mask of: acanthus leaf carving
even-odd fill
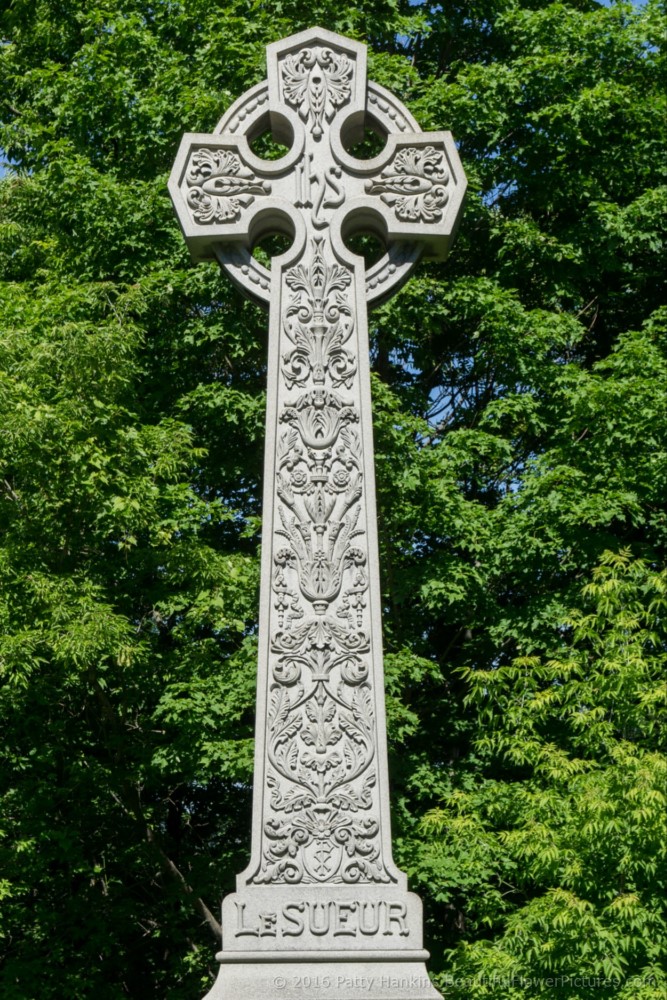
[[[354,64],[346,55],[327,47],[313,46],[288,55],[281,63],[281,72],[284,100],[296,109],[316,140],[320,139],[323,133],[323,123],[331,121],[337,109],[350,99]]]
[[[362,815],[373,809],[375,738],[372,692],[366,680],[367,668],[355,669],[353,676],[340,668],[369,650],[369,638],[363,631],[352,635],[327,618],[318,618],[297,627],[292,634],[278,633],[273,646],[275,652],[289,648],[292,658],[298,649],[310,667],[310,687],[301,683],[288,685],[275,671],[269,711],[269,758],[272,768],[270,780],[272,814],[265,822],[263,860],[254,882],[390,881],[380,858],[379,825],[373,815]]]
[[[366,600],[369,584],[365,538],[363,457],[358,403],[337,391],[343,386],[352,391],[357,373],[355,359],[345,345],[353,334],[352,310],[348,298],[353,276],[347,268],[331,260],[330,248],[321,237],[314,237],[306,260],[286,271],[285,284],[292,296],[283,311],[282,330],[294,348],[283,357],[282,376],[286,390],[278,411],[279,430],[276,448],[275,497],[278,517],[274,532],[272,591],[274,614],[270,641],[271,677],[267,723],[268,788],[270,805],[263,821],[261,861],[252,882],[390,882],[382,856],[376,785],[376,735]]]
[[[193,217],[199,224],[234,222],[240,217],[243,208],[249,206],[256,196],[271,193],[270,182],[258,180],[251,170],[244,165],[237,154],[229,150],[201,147],[193,152],[186,171],[187,202],[192,211]]]
[[[327,374],[334,388],[342,386],[351,387],[357,368],[353,354],[345,347],[352,334],[354,326],[351,308],[345,296],[352,279],[349,270],[338,264],[327,264],[324,260],[321,237],[312,241],[313,253],[310,265],[300,264],[288,271],[285,280],[293,295],[293,299],[286,312],[284,325],[285,333],[295,348],[283,357],[283,376],[289,389],[294,385],[303,387],[311,380],[317,385],[324,385]]]
[[[450,179],[446,165],[444,151],[433,146],[421,148],[410,147],[401,149],[396,155],[390,166],[383,171],[379,178],[367,182],[366,189],[368,194],[379,194],[384,202],[392,207],[398,219],[404,222],[432,223],[441,220],[444,208],[450,198],[447,189]]]

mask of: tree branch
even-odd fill
[[[169,874],[181,888],[184,897],[191,897],[194,907],[211,930],[218,944],[222,944],[222,929],[220,924],[200,897],[194,895],[194,891],[176,865],[167,855],[159,843],[154,830],[149,824],[145,822],[146,840],[161,858],[163,870]]]
[[[197,912],[208,926],[218,944],[222,944],[222,930],[221,925],[200,897],[196,896],[192,888],[176,865],[167,854],[161,844],[155,830],[146,819],[141,802],[139,791],[135,785],[125,782],[122,797],[112,792],[114,798],[129,817],[130,816],[143,828],[146,841],[160,860],[161,867],[178,885],[184,898],[191,902]],[[122,728],[110,699],[99,683],[93,672],[89,671],[91,681],[104,719],[116,732],[120,732]]]

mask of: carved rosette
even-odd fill
[[[356,362],[347,345],[355,331],[350,296],[352,273],[330,259],[330,247],[320,238],[313,238],[304,261],[285,273],[288,300],[282,314],[282,334],[289,348],[282,358],[283,401],[280,406],[275,488],[277,515],[273,541],[271,664],[267,740],[269,802],[265,804],[260,867],[251,882],[321,883],[390,882],[381,854],[379,810],[376,795],[377,775],[375,717],[370,664],[370,630],[367,605],[368,579],[363,497],[364,481]]]
[[[350,100],[354,67],[353,62],[344,54],[322,46],[311,46],[286,56],[280,66],[283,97],[287,104],[295,108],[317,141],[322,137],[324,124],[331,121],[337,109]]]
[[[202,147],[193,152],[186,172],[187,202],[195,221],[200,224],[228,222],[236,222],[240,216],[243,208],[251,204],[256,196],[269,193],[271,189],[268,182],[258,180],[251,170],[244,165],[237,154],[228,150]]]
[[[367,182],[366,191],[370,194],[379,194],[384,202],[392,207],[398,219],[403,222],[418,222],[431,223],[440,221],[449,198],[447,189],[450,179],[443,150],[428,146],[424,148],[404,148],[399,151],[390,165],[384,170],[379,178]]]

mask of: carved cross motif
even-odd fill
[[[268,46],[268,79],[240,97],[211,134],[185,134],[171,175],[170,193],[194,260],[216,259],[248,295],[270,307],[268,396],[252,859],[239,879],[235,905],[242,918],[233,948],[280,948],[280,921],[247,923],[253,899],[280,885],[285,893],[299,887],[283,936],[310,938],[313,947],[340,947],[338,935],[348,935],[362,887],[375,893],[358,913],[377,913],[377,921],[357,922],[355,932],[374,949],[396,947],[397,938],[409,938],[415,901],[391,858],[366,305],[386,297],[406,280],[421,254],[445,258],[464,200],[465,178],[449,132],[423,133],[407,110],[386,90],[366,80],[365,46],[318,28]],[[385,256],[371,270],[344,243],[356,231],[372,232],[386,245]],[[274,230],[291,235],[293,245],[266,269],[251,256],[254,243]],[[387,140],[382,154],[364,162],[346,151],[362,135],[365,124]],[[251,150],[252,139],[268,129],[290,149],[280,160],[262,161]],[[345,918],[338,931],[315,923],[315,914],[334,913],[307,893],[327,886]],[[420,929],[403,947],[402,955],[422,956]],[[303,914],[313,911],[309,932]]]

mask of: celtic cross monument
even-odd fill
[[[246,92],[224,115],[213,134],[185,134],[168,185],[193,260],[216,260],[247,295],[269,307],[268,383],[252,856],[233,893],[223,901],[221,968],[208,1000],[433,1000],[439,996],[426,976],[420,899],[407,890],[406,876],[394,866],[391,852],[367,323],[367,306],[385,298],[406,280],[421,255],[445,259],[461,210],[466,182],[450,132],[424,133],[393,94],[366,79],[366,46],[317,27],[267,46],[268,79]],[[376,235],[387,251],[372,268],[346,247],[346,239],[357,232]],[[288,234],[292,245],[266,269],[251,254],[259,239],[276,232]],[[290,149],[280,160],[264,161],[253,153],[249,144],[266,130]],[[369,129],[386,140],[382,154],[363,161],[347,152]]]

